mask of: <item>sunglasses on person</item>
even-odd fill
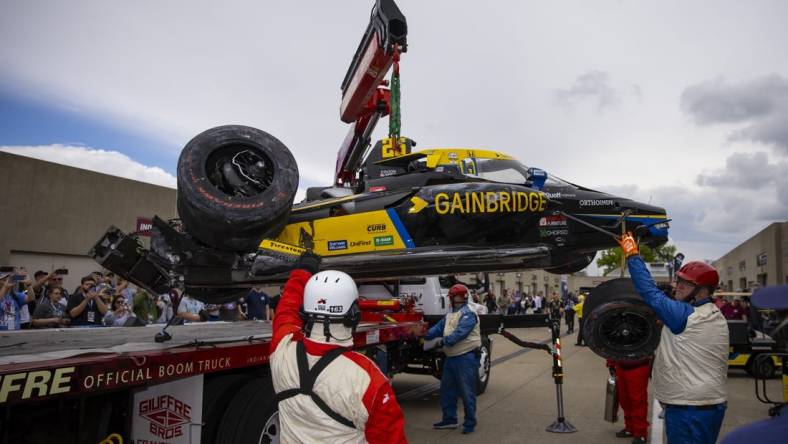
[[[677,277],[676,280],[676,285],[678,286],[680,285],[688,287],[694,287],[698,286],[694,283],[690,281]]]

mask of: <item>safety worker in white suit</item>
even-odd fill
[[[362,315],[358,307],[358,292],[355,282],[344,272],[327,270],[317,273],[321,257],[306,252],[299,260],[284,288],[273,324],[271,367],[274,389],[277,394],[282,441],[288,443],[406,443],[403,414],[388,380],[372,360],[361,354],[351,351],[355,331]]]

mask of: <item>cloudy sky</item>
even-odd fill
[[[409,49],[402,60],[403,134],[417,140],[420,148],[435,146],[484,147],[512,154],[525,163],[583,185],[664,206],[673,219],[672,240],[688,257],[715,259],[771,222],[788,219],[788,53],[787,3],[779,1],[653,2],[613,1],[500,1],[494,2],[398,0],[409,26]],[[341,80],[367,23],[372,0],[275,2],[267,1],[42,1],[4,0],[0,5],[0,149],[171,186],[179,150],[191,137],[212,126],[233,123],[255,126],[274,134],[292,150],[300,168],[302,187],[331,183],[336,151],[348,128],[338,118]]]

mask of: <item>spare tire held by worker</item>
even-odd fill
[[[196,238],[206,244],[222,250],[245,252],[255,250],[263,238],[276,236],[286,224],[298,184],[298,171],[295,159],[283,143],[266,132],[250,127],[238,125],[227,125],[210,129],[194,137],[184,148],[178,161],[177,180],[178,185],[177,208],[184,227]]]
[[[585,300],[583,310],[584,323],[583,335],[589,348],[602,357],[619,361],[639,360],[654,354],[660,340],[661,326],[654,312],[642,299],[636,291],[630,278],[619,278],[601,284],[593,289]]]

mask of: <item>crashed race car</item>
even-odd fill
[[[591,263],[597,251],[616,246],[615,236],[625,230],[634,232],[642,242],[653,247],[667,242],[668,220],[663,208],[600,192],[565,181],[499,152],[470,148],[434,148],[414,151],[415,142],[399,135],[399,57],[407,48],[405,19],[392,0],[377,0],[370,21],[342,84],[341,120],[352,124],[338,154],[334,185],[307,189],[305,201],[293,204],[298,182],[298,169],[294,157],[281,141],[261,130],[243,126],[222,126],[200,133],[183,148],[177,168],[179,219],[166,221],[154,216],[149,250],[136,236],[111,226],[89,253],[97,262],[135,284],[159,294],[177,287],[207,303],[219,303],[243,297],[253,284],[283,282],[301,252],[309,250],[323,256],[322,268],[344,270],[358,279],[432,274],[539,269],[558,274],[577,272]],[[380,117],[390,115],[389,137],[371,145],[370,136]],[[391,83],[383,78],[393,68]]]
[[[178,171],[180,221],[154,219],[150,251],[143,248],[137,238],[112,227],[90,253],[101,265],[159,294],[181,284],[192,295],[207,302],[221,302],[241,297],[253,283],[282,282],[300,253],[308,249],[324,257],[323,268],[340,269],[358,278],[508,270],[541,269],[560,274],[582,270],[593,260],[596,251],[616,246],[614,239],[602,232],[620,232],[622,225],[639,234],[642,242],[654,247],[667,241],[666,212],[661,208],[602,193],[555,178],[497,152],[469,149],[430,149],[390,159],[379,159],[380,144],[374,148],[364,164],[364,180],[358,189],[343,187],[309,188],[305,201],[291,206],[297,183],[295,163],[286,148],[272,137],[254,128],[231,126],[212,129],[191,140],[182,153]],[[265,164],[265,170],[253,174],[254,165],[242,164],[241,157]]]

